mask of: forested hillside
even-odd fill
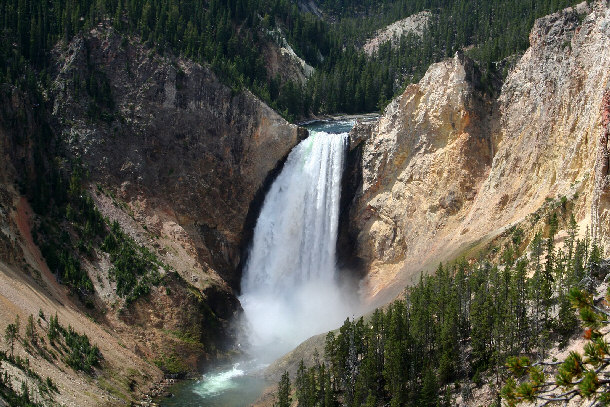
[[[483,257],[474,263],[461,260],[449,265],[439,265],[434,275],[423,276],[417,285],[407,289],[404,298],[395,301],[384,309],[378,309],[367,319],[347,320],[337,332],[330,332],[326,338],[324,351],[314,366],[301,365],[291,386],[288,374],[284,374],[279,384],[277,407],[288,407],[290,398],[297,398],[299,406],[454,406],[458,397],[467,401],[476,386],[488,383],[495,399],[494,406],[500,406],[500,390],[509,374],[505,366],[510,357],[524,354],[532,356],[532,360],[544,360],[552,346],[565,347],[578,325],[576,314],[571,305],[576,288],[592,294],[608,273],[607,265],[602,262],[600,248],[587,237],[577,240],[577,227],[573,217],[567,215],[558,201],[557,209],[548,216],[546,222],[546,236],[539,230],[527,244],[523,237],[531,235],[531,231],[515,227],[507,234],[502,247],[494,247]],[[565,244],[560,249],[554,244],[559,224],[566,228]]]
[[[31,62],[44,82],[48,67],[50,50],[60,40],[69,40],[83,30],[87,30],[104,21],[127,34],[137,35],[151,46],[161,51],[167,50],[211,65],[218,76],[236,89],[245,86],[288,117],[296,118],[322,113],[348,112],[353,113],[379,110],[408,83],[418,80],[430,64],[452,54],[457,50],[474,46],[470,52],[480,63],[486,74],[484,86],[489,87],[500,66],[495,63],[512,54],[524,50],[528,43],[527,36],[536,18],[573,4],[574,0],[535,1],[429,0],[381,0],[359,1],[320,0],[320,5],[325,14],[325,19],[299,11],[296,2],[288,0],[241,0],[193,2],[126,0],[60,0],[37,2],[30,0],[1,0],[0,8],[2,68],[0,80],[15,81],[15,65],[22,59]],[[269,74],[261,47],[272,40],[278,28],[297,54],[317,70],[304,87],[296,81]],[[430,10],[434,15],[423,37],[405,36],[395,50],[388,45],[381,47],[377,55],[369,59],[359,47],[376,29],[422,10]]]

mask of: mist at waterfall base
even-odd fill
[[[260,374],[267,365],[309,337],[338,327],[345,319],[358,313],[359,303],[356,284],[339,277],[350,273],[339,273],[336,268],[336,247],[339,222],[341,183],[348,138],[347,133],[354,124],[349,121],[328,121],[308,125],[311,134],[291,151],[281,171],[266,194],[256,225],[242,281],[242,294],[239,298],[244,312],[238,323],[241,332],[240,345],[245,357],[207,371],[199,381],[179,384],[171,390],[175,397],[159,401],[163,407],[185,406],[234,407],[248,405],[256,400],[265,386],[269,385]]]
[[[347,316],[351,316],[357,303],[355,296],[340,283],[336,270],[336,246],[339,220],[341,185],[348,138],[346,133],[335,134],[311,130],[310,136],[291,151],[281,172],[266,195],[255,229],[251,249],[242,282],[242,294],[239,299],[244,310],[244,321],[245,342],[253,356],[262,361],[271,361],[313,335],[338,327]]]

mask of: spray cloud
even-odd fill
[[[336,274],[336,244],[338,228],[341,183],[347,139],[347,133],[333,134],[311,131],[311,135],[292,150],[280,174],[267,194],[255,228],[251,250],[242,281],[242,294],[240,298],[243,307],[249,344],[254,354],[261,358],[276,358],[311,336],[337,327],[353,311],[356,299],[339,286]]]

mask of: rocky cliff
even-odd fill
[[[54,113],[61,122],[70,153],[87,165],[93,180],[112,190],[131,210],[134,218],[150,232],[174,240],[196,259],[196,263],[177,269],[194,273],[194,279],[209,279],[216,275],[237,289],[240,277],[236,271],[240,258],[240,248],[250,205],[268,175],[304,134],[247,91],[233,91],[219,82],[208,68],[185,60],[163,56],[137,42],[116,34],[112,29],[99,27],[88,35],[78,38],[56,54],[56,78],[54,82]],[[108,95],[110,102],[90,91],[87,86]]]
[[[222,84],[207,67],[147,47],[134,38],[127,38],[102,25],[54,49],[51,88],[39,99],[14,86],[4,84],[0,90],[0,290],[2,330],[18,316],[25,322],[31,314],[37,321],[40,349],[56,356],[40,358],[27,343],[23,321],[14,355],[30,358],[30,367],[44,379],[49,376],[59,389],[48,397],[64,405],[123,405],[142,397],[166,374],[177,374],[200,368],[207,360],[223,356],[232,347],[230,321],[240,308],[235,295],[239,288],[239,262],[266,188],[292,147],[305,135],[303,130],[290,124],[246,90],[233,90]],[[80,291],[60,283],[63,274],[49,268],[35,242],[41,224],[62,228],[66,241],[82,238],[82,225],[75,225],[68,214],[33,212],[24,196],[47,198],[46,209],[55,194],[41,177],[70,169],[83,168],[87,172],[85,190],[109,224],[116,221],[123,233],[159,261],[162,284],[151,284],[149,293],[129,302],[117,293],[111,256],[98,247],[102,243],[93,239],[88,255],[76,248],[66,255],[78,256],[78,262],[93,284],[92,293],[83,297]],[[57,314],[61,325],[87,335],[100,349],[103,361],[89,375],[68,366],[61,349],[46,341],[49,317]],[[12,381],[26,380],[37,402],[51,403],[36,381],[10,363],[0,360],[3,372],[8,369]]]
[[[50,135],[50,130],[41,109],[40,101],[11,85],[3,85],[0,90],[0,231],[0,319],[3,329],[17,317],[22,320],[19,336],[24,339],[17,341],[14,354],[25,360],[32,374],[3,359],[0,363],[2,370],[10,379],[4,382],[19,391],[22,382],[28,386],[31,400],[44,405],[53,405],[57,403],[68,406],[93,405],[101,404],[112,405],[124,403],[123,397],[147,391],[151,384],[162,378],[162,371],[135,354],[135,343],[110,331],[112,327],[94,322],[84,309],[50,271],[32,237],[32,210],[22,193],[30,187],[24,181],[33,180],[34,166],[41,165],[41,148],[51,146],[41,140]],[[55,315],[63,326],[70,326],[78,333],[86,333],[99,348],[104,358],[100,369],[93,378],[73,370],[66,365],[61,348],[57,347],[48,353],[46,358],[33,350],[25,339],[23,326],[31,314],[39,321],[33,330],[39,338],[39,349],[53,349],[46,337],[50,316]],[[41,380],[51,380],[58,391],[44,392]],[[7,350],[3,343],[2,352]]]
[[[537,210],[548,200],[564,196],[574,200],[575,212],[583,225],[590,221],[605,247],[609,246],[607,192],[607,99],[610,71],[610,12],[605,1],[589,5],[585,3],[537,20],[530,36],[531,45],[507,77],[497,100],[492,100],[479,88],[478,74],[467,59],[458,54],[453,59],[432,65],[420,83],[408,86],[404,93],[390,104],[377,124],[370,128],[359,126],[352,133],[352,147],[363,143],[361,188],[351,205],[352,231],[357,232],[357,250],[369,268],[367,294],[387,299],[394,295],[422,270],[432,269],[441,261],[449,260],[490,239]]]
[[[377,52],[380,46],[389,41],[391,41],[391,47],[398,47],[400,40],[402,36],[414,35],[420,37],[422,36],[432,16],[432,12],[426,11],[420,12],[393,23],[384,28],[377,31],[374,36],[366,41],[362,48],[364,52],[370,56]]]

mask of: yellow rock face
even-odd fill
[[[596,156],[599,168],[608,155],[602,147],[607,126],[602,123],[603,101],[610,75],[610,13],[604,2],[589,7],[583,4],[537,20],[530,36],[531,46],[509,74],[496,101],[478,91],[478,76],[470,61],[461,55],[431,66],[420,83],[410,86],[390,104],[364,143],[362,162],[362,191],[352,212],[353,221],[359,230],[358,251],[369,267],[368,295],[389,298],[397,293],[420,271],[435,268],[439,262],[452,258],[474,243],[489,239],[536,210],[549,198],[579,194],[576,203],[577,221],[592,217],[594,229],[605,246],[609,244],[610,208],[606,209],[604,192],[607,166],[596,173]]]

